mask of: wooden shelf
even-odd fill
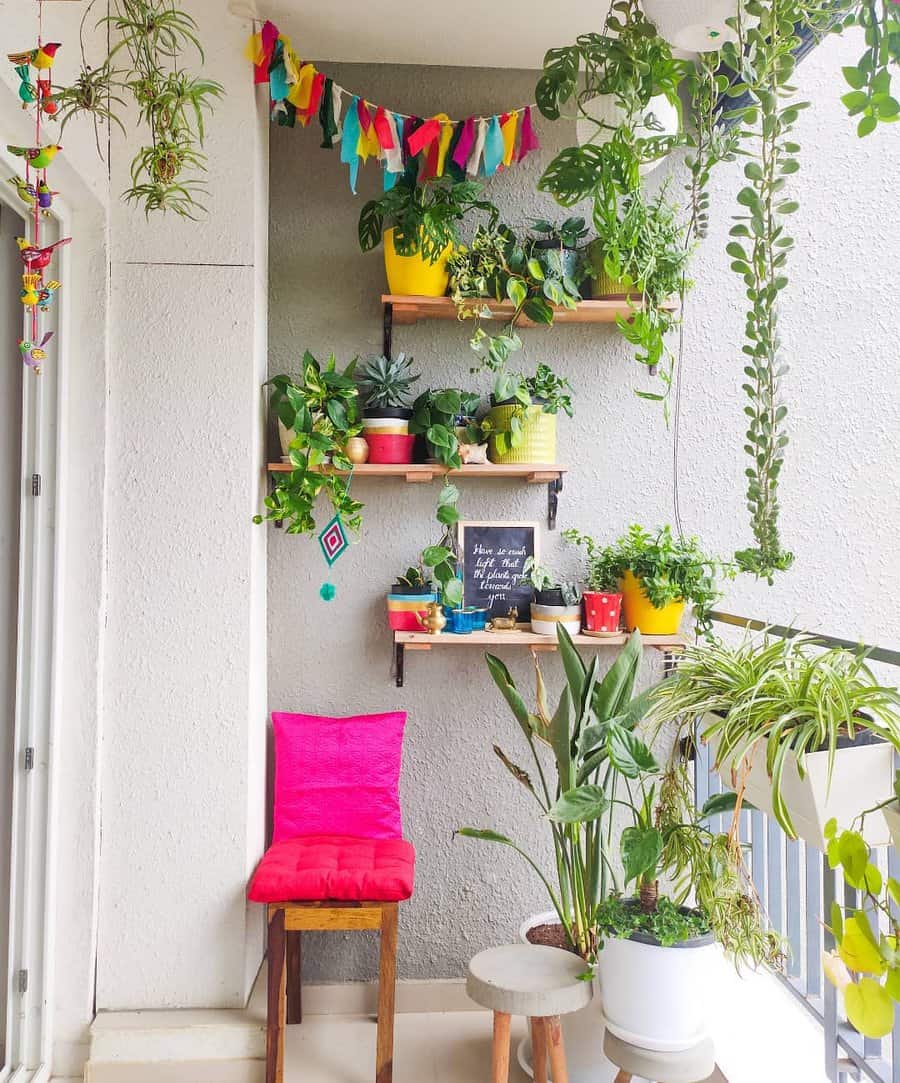
[[[437,635],[432,635],[426,632],[394,632],[396,679],[397,687],[402,687],[404,682],[405,650],[424,651],[442,648],[478,647],[487,648],[526,647],[534,651],[545,652],[558,650],[555,637],[536,634],[527,629],[528,624],[515,631],[477,631],[466,634],[443,632]],[[643,646],[661,651],[668,655],[682,650],[689,642],[683,635],[642,635]],[[571,636],[577,646],[619,649],[629,642],[630,634],[623,632],[617,635],[598,637],[582,634]]]
[[[457,469],[452,469],[438,463],[390,464],[366,464],[357,465],[353,471],[354,477],[400,478],[409,483],[431,482],[435,477],[447,476],[486,479],[522,479],[529,483],[548,483],[559,480],[567,471],[568,467],[555,464],[488,464],[465,465]],[[279,462],[267,464],[271,473],[290,472],[293,468],[290,463]],[[350,471],[336,469],[330,466],[315,468],[314,472],[334,473],[346,476]]]
[[[427,297],[411,295],[388,295],[382,295],[382,302],[393,323],[399,325],[410,325],[422,320],[457,320],[458,315],[456,306],[450,297]],[[588,300],[579,302],[574,310],[554,305],[554,323],[601,324],[614,323],[618,317],[631,318],[635,306],[624,299]],[[508,319],[515,309],[510,301],[498,302],[488,298],[480,299],[472,298],[470,304],[473,309],[484,307],[489,308],[493,318]],[[520,326],[547,326],[535,324],[524,315],[519,321]],[[673,309],[677,306],[673,303],[664,307]]]

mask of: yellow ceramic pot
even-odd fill
[[[489,457],[492,462],[499,464],[552,464],[556,462],[557,415],[545,413],[540,405],[532,405],[527,408],[519,445],[504,452],[497,451],[496,437],[491,436],[490,441]],[[505,432],[508,428],[510,419],[517,408],[513,405],[501,405],[490,408],[489,417],[494,431]]]
[[[672,635],[678,632],[686,604],[682,601],[673,602],[662,608],[655,608],[643,592],[641,581],[627,570],[620,581],[620,587],[623,598],[623,608],[625,624],[628,631],[634,631],[637,627],[644,635]]]
[[[392,227],[384,232],[384,256],[389,292],[395,295],[409,295],[435,297],[445,296],[449,282],[449,271],[446,263],[453,247],[449,245],[435,262],[431,263],[420,254],[405,256],[398,254],[393,243],[394,231]]]

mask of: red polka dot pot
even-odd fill
[[[617,593],[585,591],[583,596],[585,615],[585,627],[587,631],[603,634],[614,635],[619,634],[622,603],[622,594]]]

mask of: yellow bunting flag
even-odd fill
[[[504,146],[503,165],[507,167],[511,165],[514,159],[514,155],[518,120],[518,111],[513,111],[508,115],[506,120],[501,124],[501,130]]]

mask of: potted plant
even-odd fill
[[[897,903],[900,896],[900,884],[891,877],[885,879],[877,865],[871,859],[871,852],[861,832],[867,811],[858,821],[859,828],[839,831],[836,820],[830,820],[825,826],[828,862],[832,869],[840,868],[846,884],[862,895],[851,911],[833,900],[829,917],[829,928],[835,941],[835,949],[824,954],[823,965],[826,976],[843,995],[848,1020],[860,1034],[872,1038],[883,1038],[893,1031],[896,1004],[900,998],[900,962],[896,947],[900,940],[900,923],[897,918]]]
[[[575,584],[561,581],[547,568],[537,563],[533,557],[528,557],[523,568],[522,584],[532,586],[533,600],[531,607],[531,629],[535,634],[557,636],[557,625],[563,625],[568,633],[575,635],[581,631],[581,594]]]
[[[572,418],[571,386],[567,379],[557,376],[548,365],[540,363],[535,375],[530,377],[502,372],[496,376],[492,398],[492,405],[488,415],[493,429],[490,440],[489,455],[493,463],[556,463],[556,419],[560,409]]]
[[[369,447],[369,461],[373,463],[411,463],[415,438],[409,434],[409,422],[412,416],[410,404],[410,387],[421,377],[411,372],[413,360],[400,353],[394,359],[383,356],[370,356],[356,372],[360,395],[364,404],[362,415],[362,428]]]
[[[428,604],[437,600],[437,595],[430,579],[426,577],[421,565],[409,567],[404,574],[400,575],[392,586],[387,596],[387,608],[390,629],[396,631],[417,631],[421,629],[416,615],[424,616]]]
[[[540,236],[531,239],[531,248],[545,269],[551,265],[546,259],[546,253],[557,252],[563,274],[575,282],[580,280],[582,267],[578,244],[589,234],[584,217],[570,217],[558,224],[542,219],[532,219],[531,224],[532,231]]]
[[[634,695],[643,649],[640,633],[635,633],[602,679],[597,655],[588,665],[580,656],[565,628],[558,628],[558,646],[566,678],[555,711],[548,704],[547,691],[536,659],[536,705],[531,709],[502,660],[488,654],[486,658],[491,676],[513,713],[528,749],[532,765],[527,771],[496,745],[493,752],[513,778],[537,804],[553,841],[554,863],[549,873],[509,837],[492,830],[463,827],[457,834],[510,847],[522,856],[546,888],[554,910],[528,919],[521,928],[528,942],[555,944],[577,952],[591,968],[615,927],[613,905],[604,903],[626,886],[614,860],[623,849],[628,882],[635,880],[635,869],[649,886],[654,868],[669,875],[680,886],[671,903],[678,908],[693,889],[697,906],[729,957],[754,963],[778,963],[781,941],[762,927],[758,904],[743,868],[736,824],[739,806],[734,795],[716,795],[701,813],[694,811],[683,762],[673,762],[661,773],[649,749],[636,732],[651,702],[651,689]],[[599,996],[589,1007],[563,1020],[571,1083],[594,1081],[605,1062],[602,1051],[603,1021]],[[620,846],[615,831],[623,805],[629,811],[633,829],[650,822],[661,838],[623,833]],[[707,816],[735,808],[730,833],[715,835],[704,827]],[[640,785],[644,795],[634,803],[626,801],[628,787]],[[653,982],[643,990],[649,1004],[654,995]],[[685,1021],[683,1009],[676,1007],[671,1018]],[[665,917],[669,904],[657,902]],[[658,787],[647,785],[659,775]]]
[[[323,367],[310,352],[305,351],[301,376],[277,375],[266,384],[271,387],[270,408],[277,419],[283,449],[292,467],[291,471],[277,474],[272,492],[265,498],[266,514],[254,516],[254,522],[273,521],[285,522],[288,533],[310,533],[317,529],[313,511],[319,492],[326,491],[334,510],[349,530],[358,531],[363,504],[349,497],[349,480],[324,468],[330,463],[337,469],[351,471],[353,466],[345,451],[348,441],[360,432],[357,386],[353,378],[356,361],[352,361],[343,372],[338,372],[336,358],[332,353]]]
[[[447,260],[455,245],[459,243],[459,223],[472,210],[481,210],[489,214],[492,222],[496,221],[497,209],[488,201],[480,198],[482,184],[471,180],[455,182],[448,176],[418,184],[414,176],[405,174],[378,199],[367,202],[361,210],[358,226],[359,243],[363,251],[371,251],[384,239],[385,263],[389,292],[399,295],[444,296],[449,280]],[[386,229],[385,222],[393,223]]]
[[[822,849],[826,822],[852,823],[874,801],[889,801],[894,795],[894,755],[900,748],[900,693],[877,683],[862,654],[839,649],[818,650],[813,638],[749,638],[734,646],[716,642],[687,648],[672,679],[657,688],[653,718],[660,724],[678,719],[685,725],[700,717],[699,735],[712,746],[720,774],[759,808],[774,816],[787,834]],[[866,817],[863,835],[871,845],[884,845],[891,840],[882,810]]]
[[[461,466],[458,432],[461,428],[467,430],[480,404],[480,398],[477,394],[456,389],[429,389],[418,396],[412,407],[412,417],[409,424],[410,433],[423,437],[427,454],[444,465],[455,469]]]
[[[576,529],[566,530],[563,536],[568,540],[586,547],[604,581],[608,583],[615,576],[622,594],[626,628],[630,632],[639,628],[644,634],[669,635],[677,633],[687,604],[692,603],[695,626],[699,632],[707,632],[710,626],[709,613],[720,595],[716,587],[715,576],[717,571],[733,577],[733,568],[703,553],[695,537],[674,537],[668,524],[654,534],[633,523],[627,533],[610,546],[602,547]]]
[[[619,589],[620,568],[612,548],[599,545],[594,539],[570,528],[562,535],[568,540],[584,545],[587,551],[586,574],[588,589],[583,593],[586,633],[600,637],[617,635],[620,630],[622,595]]]

